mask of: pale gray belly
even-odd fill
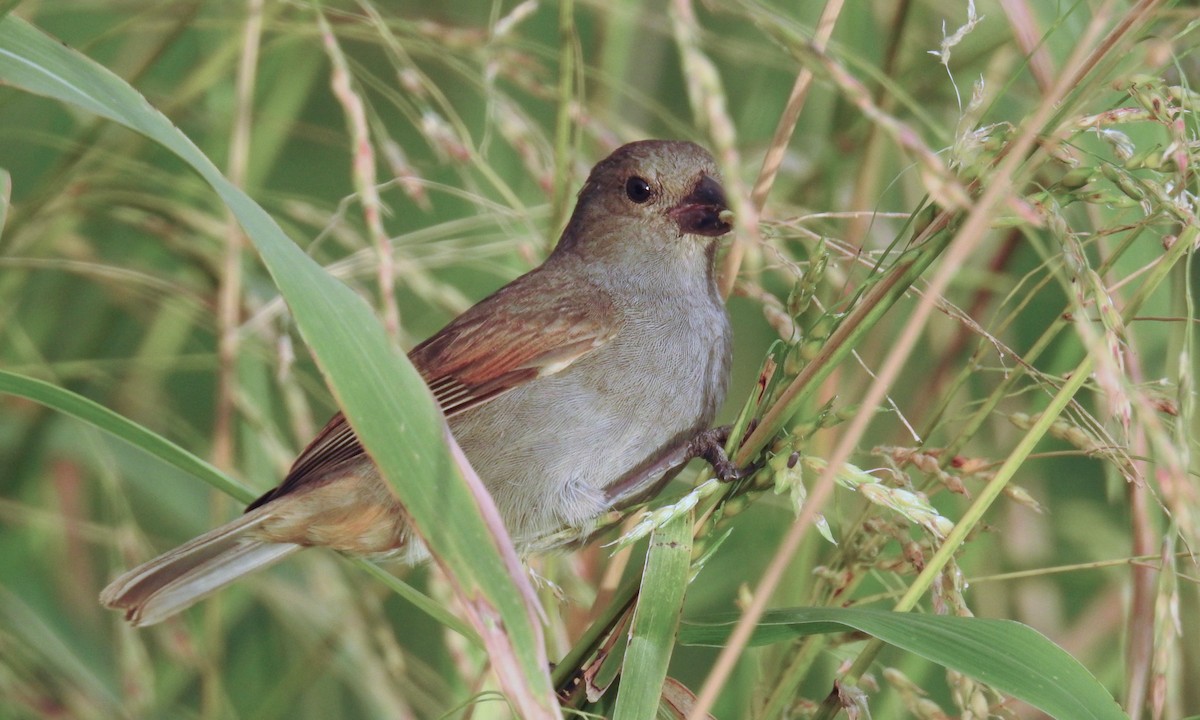
[[[646,333],[621,333],[607,344],[557,374],[535,380],[451,421],[452,432],[491,494],[518,546],[565,526],[581,526],[609,508],[605,490],[629,471],[673,442],[686,441],[694,433],[709,426],[724,395],[727,382],[730,344],[728,324],[723,309],[690,320],[675,316],[647,326]]]

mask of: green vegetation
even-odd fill
[[[149,4],[0,2],[0,235],[0,718],[534,717],[556,713],[548,683],[562,690],[564,716],[770,718],[871,714],[875,717],[1123,717],[1179,717],[1200,712],[1200,602],[1191,552],[1200,547],[1196,399],[1197,102],[1196,10],[1163,2],[1070,3],[688,3],[221,3],[175,0]],[[690,138],[714,150],[738,214],[736,239],[723,259],[737,341],[735,378],[722,421],[735,423],[738,461],[763,467],[742,485],[719,485],[698,463],[647,506],[613,518],[585,548],[529,559],[542,616],[521,600],[531,576],[504,560],[446,451],[422,390],[388,340],[408,348],[493,289],[538,263],[555,240],[586,169],[620,142],[647,137]],[[336,404],[378,435],[364,438],[417,518],[427,517],[443,565],[388,573],[316,550],[240,584],[164,625],[135,631],[95,602],[100,588],[118,572],[235,515],[239,502],[274,484]]]

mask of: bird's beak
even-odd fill
[[[728,209],[724,190],[718,182],[704,173],[689,194],[674,207],[669,210],[668,214],[675,219],[682,233],[714,237],[723,235],[732,229],[733,212]]]

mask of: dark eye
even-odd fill
[[[636,176],[632,176],[626,181],[625,190],[628,198],[635,203],[641,204],[647,202],[651,197],[653,193],[650,184],[643,178]]]

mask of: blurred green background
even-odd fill
[[[580,2],[569,34],[559,31],[562,6],[549,2],[266,2],[21,1],[14,11],[129,81],[259,202],[315,258],[381,309],[377,231],[364,217],[345,102],[330,89],[339,57],[364,108],[387,240],[392,250],[401,345],[408,348],[546,255],[586,170],[620,142],[649,137],[690,138],[716,151],[731,189],[748,196],[801,68],[819,71],[792,137],[729,306],[736,334],[735,374],[723,421],[735,418],[785,317],[789,295],[822,253],[830,256],[801,331],[853,295],[936,183],[843,83],[832,81],[807,45],[822,7],[814,3]],[[170,624],[135,632],[95,602],[99,589],[118,572],[237,513],[234,503],[159,461],[32,403],[0,395],[0,717],[189,718],[505,717],[479,652],[331,553],[315,552],[241,584]],[[219,294],[236,228],[213,193],[175,158],[140,136],[60,104],[0,87],[0,167],[11,176],[11,200],[0,240],[0,367],[79,392],[222,466],[256,490],[271,487],[334,407],[272,284],[252,252],[242,252],[237,321],[222,321]],[[1129,360],[1115,388],[1098,377],[1067,422],[1092,434],[1082,445],[1062,428],[1019,473],[1016,483],[1038,503],[1004,498],[959,558],[973,612],[1032,624],[1073,654],[1124,702],[1156,681],[1168,718],[1198,712],[1195,565],[1136,581],[1129,558],[1188,550],[1196,509],[1193,333],[1196,280],[1182,265],[1121,339]],[[998,136],[1029,118],[1095,18],[1113,24],[1136,3],[979,2],[980,23],[953,49],[948,69],[929,53],[968,18],[965,2],[851,2],[839,14],[828,56],[860,82],[877,107],[970,180],[989,171],[983,128]],[[1037,338],[1076,298],[1074,245],[1010,207],[946,294],[975,324],[937,313],[853,461],[864,469],[890,466],[876,446],[942,447]],[[809,537],[773,605],[836,604],[896,591],[913,572],[897,539],[921,540],[920,533],[863,530],[864,516],[897,520],[842,490],[826,510],[840,547]],[[1130,203],[1117,182],[1100,180],[1095,198],[1054,194],[1069,161],[1028,177],[1027,206],[1062,218],[1093,268],[1131,240],[1103,281],[1119,300],[1180,228],[1161,196]],[[794,514],[787,495],[767,493],[728,525],[733,531],[690,588],[684,617],[733,608],[745,587],[754,587]],[[1167,4],[1071,107],[1080,116],[1135,105],[1120,82],[1138,73],[1184,88],[1196,77],[1194,11]],[[1077,365],[1082,339],[1068,328],[962,451],[963,461],[993,469],[1022,435],[1007,415],[1038,412],[1057,376]],[[536,560],[537,571],[561,587],[544,589],[551,660],[562,655],[584,626],[611,553],[596,544],[578,553]],[[822,393],[852,408],[886,357],[915,301],[907,298],[870,333]],[[1139,153],[1171,142],[1163,123],[1141,118],[1105,133],[1077,133],[1062,154],[1086,167],[1121,163],[1123,141]],[[792,650],[776,647],[746,653],[715,710],[719,718],[751,717]],[[884,666],[902,671],[954,717],[956,680],[931,664],[888,650],[872,673],[881,686]],[[858,648],[856,639],[826,645],[795,695],[797,713],[826,695],[839,663]],[[703,683],[715,652],[679,647],[671,674],[693,690]],[[946,517],[957,518],[968,499],[903,466]],[[917,706],[894,687],[870,692],[875,717],[903,717]],[[454,609],[449,586],[426,567],[406,579]],[[1155,656],[1138,661],[1128,654],[1134,627],[1153,632]],[[1132,428],[1108,413],[1112,395],[1132,397]],[[837,429],[816,434],[805,451],[821,457],[837,442]],[[1195,178],[1177,166],[1182,183],[1167,191],[1194,206]],[[713,64],[712,78],[680,57],[689,46]],[[1035,712],[990,698],[994,712],[1038,718]],[[247,17],[260,17],[263,31],[247,44]],[[1138,468],[1140,487],[1121,476],[1127,460]],[[1138,625],[1130,598],[1149,599]],[[254,78],[248,96],[239,94],[239,72]],[[1104,561],[1112,565],[1053,572],[1054,568]],[[991,575],[1032,570],[1029,576],[986,581]],[[563,57],[569,57],[566,95],[560,89]],[[1195,139],[1195,120],[1184,117],[1183,135]],[[570,164],[556,169],[565,138]],[[555,136],[561,112],[571,132]],[[968,494],[981,486],[963,470]],[[667,492],[684,492],[689,472]]]

